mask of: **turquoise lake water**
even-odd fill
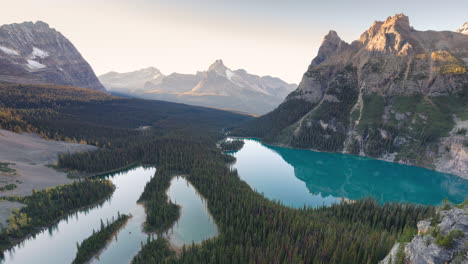
[[[266,145],[254,139],[241,139],[246,143],[240,151],[231,153],[237,160],[233,167],[237,169],[241,179],[247,182],[251,187],[271,200],[276,200],[288,206],[294,207],[330,205],[344,199],[354,200],[371,196],[381,202],[393,201],[437,205],[446,198],[455,203],[463,202],[468,195],[468,181],[456,176],[442,173],[418,167],[404,165],[367,158],[341,154],[316,152],[308,150],[286,148]]]

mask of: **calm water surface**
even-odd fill
[[[212,218],[208,210],[205,199],[200,196],[192,185],[183,177],[176,177],[171,180],[171,185],[167,193],[170,200],[180,206],[181,214],[180,218],[174,225],[169,232],[169,240],[173,246],[179,247],[192,244],[192,242],[197,243],[210,238],[216,236],[218,232],[217,227]]]
[[[5,259],[2,263],[28,264],[33,263],[63,264],[72,262],[76,254],[76,243],[82,241],[91,235],[93,230],[99,230],[101,219],[105,220],[113,217],[117,217],[117,212],[134,215],[129,219],[128,223],[117,235],[117,237],[101,255],[98,262],[95,258],[94,262],[107,263],[129,263],[133,257],[141,249],[141,241],[146,241],[147,236],[142,230],[142,225],[145,219],[145,213],[143,207],[136,203],[142,192],[146,184],[155,173],[156,168],[145,168],[139,167],[134,169],[115,174],[107,177],[113,182],[116,187],[115,191],[109,199],[101,205],[88,210],[83,210],[71,215],[66,219],[62,220],[54,227],[44,231],[35,236],[28,239],[5,254]]]
[[[404,165],[349,155],[316,152],[308,150],[284,148],[266,145],[254,139],[241,139],[246,143],[240,151],[231,153],[237,160],[233,167],[237,169],[240,177],[258,192],[263,193],[267,198],[279,201],[286,205],[294,207],[328,205],[338,202],[342,199],[349,199],[353,200],[365,197],[372,196],[380,202],[393,201],[436,205],[446,198],[458,203],[463,202],[465,197],[468,197],[468,181],[456,176],[445,174],[422,168]]]
[[[28,264],[33,263],[62,264],[72,262],[76,254],[76,243],[81,242],[92,234],[96,230],[100,229],[100,221],[117,217],[118,212],[132,215],[128,222],[98,257],[94,258],[90,263],[129,263],[141,248],[141,243],[147,241],[148,234],[143,231],[143,226],[146,216],[143,206],[136,204],[147,183],[153,176],[156,168],[147,168],[139,167],[107,176],[115,185],[116,189],[112,196],[102,204],[87,210],[83,210],[71,215],[66,219],[61,220],[58,224],[26,240],[5,253],[5,258],[0,263]],[[184,178],[174,178],[168,191],[170,199],[181,206],[181,215],[179,220],[168,233],[170,242],[176,246],[200,242],[217,234],[217,228],[208,211],[204,200]]]

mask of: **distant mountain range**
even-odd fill
[[[143,98],[164,100],[216,108],[236,110],[256,114],[264,114],[272,110],[281,103],[290,92],[298,87],[294,84],[289,84],[276,77],[252,75],[241,69],[233,71],[225,66],[222,60],[217,60],[205,71],[194,74],[185,74],[173,73],[169,75],[163,75],[157,68],[151,68],[125,73],[110,72],[100,76],[99,79],[110,92]]]
[[[28,22],[0,26],[0,82],[18,83],[27,84],[50,84],[67,85],[104,91],[106,90],[99,81],[91,68],[71,42],[59,32],[52,28],[44,22],[39,21],[35,23]]]
[[[468,22],[458,32],[446,31],[419,31],[411,27],[407,16],[399,14],[382,21],[377,21],[354,42],[346,43],[332,30],[324,38],[317,55],[312,61],[297,89],[288,95],[284,103],[273,111],[232,132],[238,135],[259,137],[274,144],[313,149],[323,151],[348,153],[426,167],[463,176],[468,178],[468,50]]]

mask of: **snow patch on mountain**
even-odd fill
[[[49,56],[49,53],[40,49],[36,47],[33,47],[33,50],[31,54],[30,58],[34,59],[35,58],[45,58]]]
[[[14,55],[19,56],[19,53],[16,51],[12,49],[2,46],[0,46],[0,50],[5,53],[9,55]]]
[[[226,69],[226,76],[231,82],[232,80],[232,79],[235,75],[235,73],[228,69]]]
[[[32,70],[38,70],[43,68],[47,68],[46,67],[45,65],[38,62],[34,60],[27,60],[28,64],[26,65]]]

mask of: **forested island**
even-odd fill
[[[116,234],[127,222],[131,216],[124,214],[118,213],[117,219],[114,219],[110,223],[107,219],[106,225],[101,218],[101,223],[100,230],[94,231],[92,235],[80,243],[77,243],[77,248],[78,250],[75,258],[71,264],[80,264],[87,263],[103,249],[104,249],[109,242]]]
[[[418,221],[432,216],[435,212],[433,207],[394,203],[380,204],[370,198],[349,203],[337,204],[329,207],[293,209],[267,199],[250,188],[226,163],[230,159],[217,148],[217,142],[223,139],[222,128],[234,126],[252,117],[218,110],[195,107],[164,102],[117,98],[99,92],[76,88],[60,87],[60,93],[56,94],[57,87],[43,86],[0,86],[0,96],[7,99],[0,103],[1,110],[9,114],[0,116],[0,126],[10,130],[36,132],[44,137],[61,140],[81,141],[100,147],[96,152],[60,155],[58,167],[90,173],[111,170],[137,163],[157,166],[157,172],[145,189],[139,200],[145,203],[147,215],[146,229],[162,234],[178,219],[179,207],[167,201],[166,193],[171,178],[175,175],[187,175],[187,179],[207,201],[207,206],[219,228],[219,235],[215,238],[182,249],[179,255],[175,254],[164,239],[149,240],[134,259],[134,263],[342,263],[376,263],[385,257],[399,237],[408,229],[415,228]],[[82,181],[74,185],[84,184],[80,194],[86,193],[86,186],[103,185],[103,190],[94,190],[88,199],[80,202],[89,204],[93,195],[105,197],[112,188],[100,181]],[[38,216],[28,213],[27,222],[44,221]],[[142,126],[152,126],[147,130],[137,130]],[[21,234],[25,234],[32,229],[25,229]],[[57,199],[59,203],[68,199]],[[66,191],[59,195],[68,195]]]

